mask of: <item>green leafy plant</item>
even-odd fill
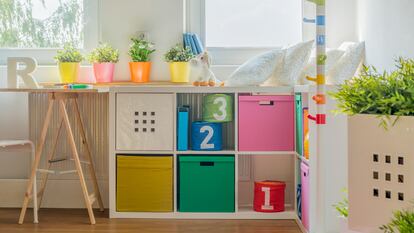
[[[76,63],[81,62],[84,58],[79,49],[76,48],[72,45],[68,43],[66,44],[65,44],[62,50],[58,50],[57,53],[57,54],[54,58],[56,61],[62,63],[67,62],[71,62]]]
[[[138,38],[131,38],[132,43],[131,43],[129,51],[129,54],[133,62],[146,62],[150,61],[150,55],[157,50],[154,49],[154,44],[144,39]]]
[[[387,72],[379,73],[375,67],[364,67],[359,76],[347,81],[339,87],[339,91],[329,94],[338,101],[339,112],[351,115],[358,114],[371,114],[380,115],[381,121],[380,125],[387,127],[390,123],[391,116],[397,116],[392,124],[395,124],[399,116],[414,116],[414,59],[409,59],[399,58],[396,62],[396,70],[392,72]]]
[[[87,58],[90,63],[117,63],[119,60],[119,50],[115,49],[110,45],[106,43],[100,43],[99,47],[95,48],[88,56]]]
[[[380,227],[380,229],[384,231],[386,233],[397,233],[395,232],[404,233],[414,233],[414,213],[412,209],[408,209],[406,210],[402,210],[394,212],[392,220],[387,224]]]
[[[166,63],[167,62],[187,62],[191,60],[194,56],[189,47],[183,48],[185,47],[181,44],[178,44],[172,48],[164,55]]]
[[[345,194],[342,200],[343,201],[338,202],[338,203],[333,205],[333,206],[337,212],[338,212],[340,216],[344,218],[348,218],[349,214],[349,201],[347,196],[348,192],[347,189],[344,189],[343,192]]]

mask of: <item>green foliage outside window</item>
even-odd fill
[[[55,4],[57,4],[56,10],[52,11],[52,8],[48,5],[46,0],[0,0],[0,48],[56,48],[61,47],[66,43],[71,43],[77,47],[82,47],[84,38],[83,35],[83,27],[84,23],[83,16],[83,0],[56,0]],[[35,9],[43,11],[45,18],[41,19],[34,17]]]

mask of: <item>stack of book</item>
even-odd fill
[[[200,39],[198,35],[194,33],[184,33],[183,36],[183,42],[185,47],[189,47],[194,55],[196,55],[200,54],[204,52],[204,49]]]

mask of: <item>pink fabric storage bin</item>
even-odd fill
[[[289,95],[267,96],[261,96],[243,95],[239,97],[239,151],[291,151],[295,150],[294,145],[294,96]]]
[[[305,228],[309,231],[309,197],[310,191],[309,168],[305,163],[301,163],[301,183],[302,181],[301,189],[302,189],[301,193],[301,197],[302,217],[302,223]]]

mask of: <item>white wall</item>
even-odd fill
[[[394,59],[401,56],[414,58],[414,0],[358,0],[358,6],[359,40],[366,41],[367,63],[375,66],[380,70],[394,68]]]
[[[356,6],[358,0],[326,0],[326,24],[327,46],[330,48],[336,48],[340,46],[344,41],[358,41],[357,20],[357,15]]]
[[[140,31],[148,31],[151,40],[155,43],[157,51],[153,55],[153,66],[151,78],[155,80],[169,80],[167,64],[163,60],[163,54],[172,46],[182,41],[182,34],[184,30],[183,24],[184,15],[183,4],[183,0],[127,0],[115,1],[101,0],[100,17],[102,40],[111,44],[121,51],[120,61],[117,65],[115,76],[117,80],[129,80],[129,70],[128,66],[129,58],[127,54],[130,42],[129,38],[135,35]]]
[[[358,41],[357,28],[357,21],[356,0],[326,0],[326,42],[328,48],[336,48],[340,46],[344,41]],[[304,0],[304,17],[311,19],[315,19],[315,14],[316,8],[314,3],[311,3],[306,0]],[[306,23],[303,30],[304,36],[304,40],[314,40],[315,36],[315,25]]]

